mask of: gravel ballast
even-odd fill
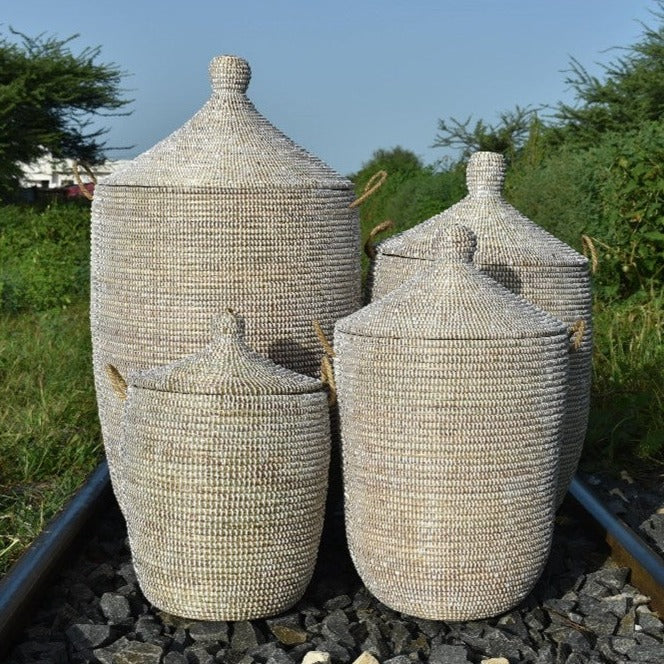
[[[32,662],[126,664],[315,664],[319,662],[350,664],[362,657],[357,664],[411,664],[416,661],[437,664],[619,664],[631,662],[661,664],[664,660],[664,625],[648,606],[649,600],[629,583],[629,570],[614,565],[596,535],[564,507],[558,518],[550,560],[533,593],[515,610],[488,620],[456,623],[422,620],[394,612],[370,595],[357,576],[345,548],[341,518],[328,522],[316,572],[304,598],[286,614],[263,620],[236,622],[209,622],[188,620],[161,612],[147,603],[138,587],[131,563],[123,520],[115,508],[96,524],[80,557],[68,565],[52,585],[7,660],[10,664]]]

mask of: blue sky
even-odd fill
[[[402,1],[338,0],[334,2],[247,0],[236,2],[191,0],[153,3],[123,0],[82,2],[26,0],[3,3],[0,23],[30,35],[44,32],[62,37],[80,33],[71,49],[102,45],[101,61],[116,63],[129,74],[124,82],[134,100],[132,116],[107,120],[109,146],[134,145],[131,150],[109,154],[126,159],[145,150],[185,122],[209,97],[208,61],[217,54],[229,53],[248,58],[253,72],[249,95],[260,111],[289,136],[344,174],[356,171],[375,149],[400,145],[414,151],[429,164],[444,155],[440,149],[431,149],[439,117],[482,118],[492,122],[498,113],[518,105],[542,105],[572,99],[563,74],[572,55],[592,72],[600,72],[597,64],[620,54],[607,48],[635,43],[642,31],[638,21],[654,22],[649,12],[657,8],[653,0],[474,0]]]

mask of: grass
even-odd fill
[[[0,314],[0,576],[4,573],[47,522],[63,505],[99,461],[102,453],[93,384],[87,302],[82,300],[70,306],[38,313]]]

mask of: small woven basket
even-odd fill
[[[378,299],[436,260],[436,238],[439,230],[451,224],[462,224],[473,230],[477,236],[478,250],[474,260],[475,265],[494,279],[565,323],[576,341],[570,348],[568,398],[565,415],[557,503],[562,502],[581,455],[586,432],[589,411],[592,351],[591,288],[587,259],[525,217],[505,201],[502,195],[505,167],[502,155],[489,152],[477,152],[471,156],[467,169],[468,196],[452,207],[415,227],[388,239],[379,245],[371,276],[373,301]]]
[[[347,536],[351,553],[359,574],[371,592],[388,606],[419,617],[438,620],[469,620],[495,615],[513,607],[532,589],[545,563],[551,542],[567,370],[567,330],[559,321],[524,301],[472,266],[474,235],[464,227],[452,226],[443,231],[444,256],[432,270],[420,274],[400,288],[337,323],[335,330],[335,374],[341,422]]]
[[[361,303],[359,230],[357,210],[348,208],[354,197],[352,183],[295,144],[260,114],[246,95],[251,73],[247,62],[234,56],[219,56],[210,65],[213,93],[206,105],[180,129],[97,185],[92,209],[91,319],[95,380],[103,438],[115,492],[122,508],[122,491],[116,471],[121,412],[104,376],[107,363],[116,366],[122,374],[164,364],[201,349],[207,341],[211,319],[226,305],[244,313],[248,341],[256,351],[297,372],[315,377],[323,354],[310,322],[317,320],[329,336],[337,319],[358,309]]]
[[[289,371],[254,353],[242,341],[240,321],[230,314],[220,320],[215,340],[201,352],[165,366],[130,375],[124,418],[124,438],[119,453],[129,540],[138,581],[147,599],[162,610],[185,617],[208,620],[244,620],[264,617],[286,610],[301,598],[313,572],[323,523],[330,449],[328,405],[322,384],[318,380]]]

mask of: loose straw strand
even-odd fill
[[[390,220],[386,220],[374,226],[364,244],[364,252],[372,261],[376,255],[376,250],[374,240],[376,236],[386,231],[394,228],[394,222]]]
[[[91,201],[93,200],[93,196],[85,187],[80,175],[79,164],[77,161],[73,161],[72,168],[75,179],[80,191],[87,199]],[[92,181],[96,184],[96,179],[90,168],[84,165],[84,168],[87,174],[91,177]]]
[[[387,172],[384,170],[379,170],[371,176],[365,186],[362,194],[354,201],[349,206],[349,208],[354,208],[359,206],[383,185],[388,176]]]
[[[333,367],[330,358],[326,355],[324,355],[321,361],[321,382],[328,387],[328,406],[334,406],[337,401],[337,390]]]

